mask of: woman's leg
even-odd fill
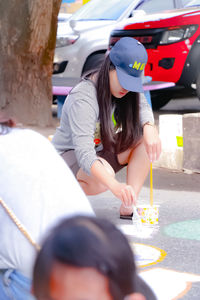
[[[123,164],[128,163],[127,170],[127,184],[131,185],[135,191],[136,197],[137,198],[145,180],[149,172],[150,166],[150,162],[147,155],[144,144],[142,139],[142,141],[138,143],[135,147],[124,152],[119,154],[118,156],[118,160],[120,164]],[[125,208],[125,207],[121,205],[120,209],[120,213],[123,215],[128,215],[132,213],[132,208]]]
[[[76,176],[76,177],[79,183],[86,195],[95,195],[106,191],[107,189],[107,187],[97,181],[93,176],[89,176],[81,169],[80,168]],[[114,177],[115,177],[115,173],[113,169],[109,163],[104,159],[100,157],[99,158],[105,167],[108,172]]]

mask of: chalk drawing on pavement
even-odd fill
[[[163,268],[152,268],[140,272],[140,276],[147,282],[152,289],[156,295],[158,300],[180,299],[181,298],[191,289],[192,285],[192,283],[199,282],[200,282],[200,276],[198,275],[182,272],[177,271]]]
[[[156,264],[160,262],[164,259],[167,254],[164,250],[161,249],[154,246],[142,244],[140,243],[130,243],[131,246],[135,255],[135,259],[137,266],[141,267],[145,267]]]
[[[200,241],[200,219],[195,219],[197,220],[189,220],[181,222],[171,224],[165,227],[163,230],[166,235],[177,238],[187,239],[192,240],[196,240]]]
[[[138,226],[134,226],[133,224],[124,224],[122,225],[118,225],[118,228],[124,233],[122,234],[128,235],[139,238],[144,239],[149,239],[153,237],[159,230],[160,226],[156,224],[150,225],[152,224],[142,224],[138,229]]]

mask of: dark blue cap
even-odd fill
[[[121,86],[125,89],[129,91],[138,92],[143,92],[141,76],[147,62],[148,56],[145,48],[140,42],[133,38],[128,37],[124,37],[117,41],[110,51],[109,56],[116,69],[119,82]]]

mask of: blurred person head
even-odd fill
[[[154,300],[156,299],[152,291],[147,285],[137,274],[134,260],[133,253],[125,236],[110,222],[106,220],[92,217],[80,216],[70,218],[65,220],[55,227],[44,242],[40,251],[36,259],[33,275],[33,290],[34,294],[38,300],[99,300],[120,300],[124,299],[129,300]]]

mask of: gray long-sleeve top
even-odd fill
[[[83,80],[70,92],[63,106],[60,124],[55,133],[52,142],[57,150],[60,154],[69,149],[74,149],[79,166],[89,175],[92,164],[97,158],[94,142],[94,135],[99,117],[99,108],[96,93],[96,89],[93,83],[89,80]],[[152,110],[143,94],[140,94],[140,118],[141,126],[148,122],[154,122],[154,119]]]

